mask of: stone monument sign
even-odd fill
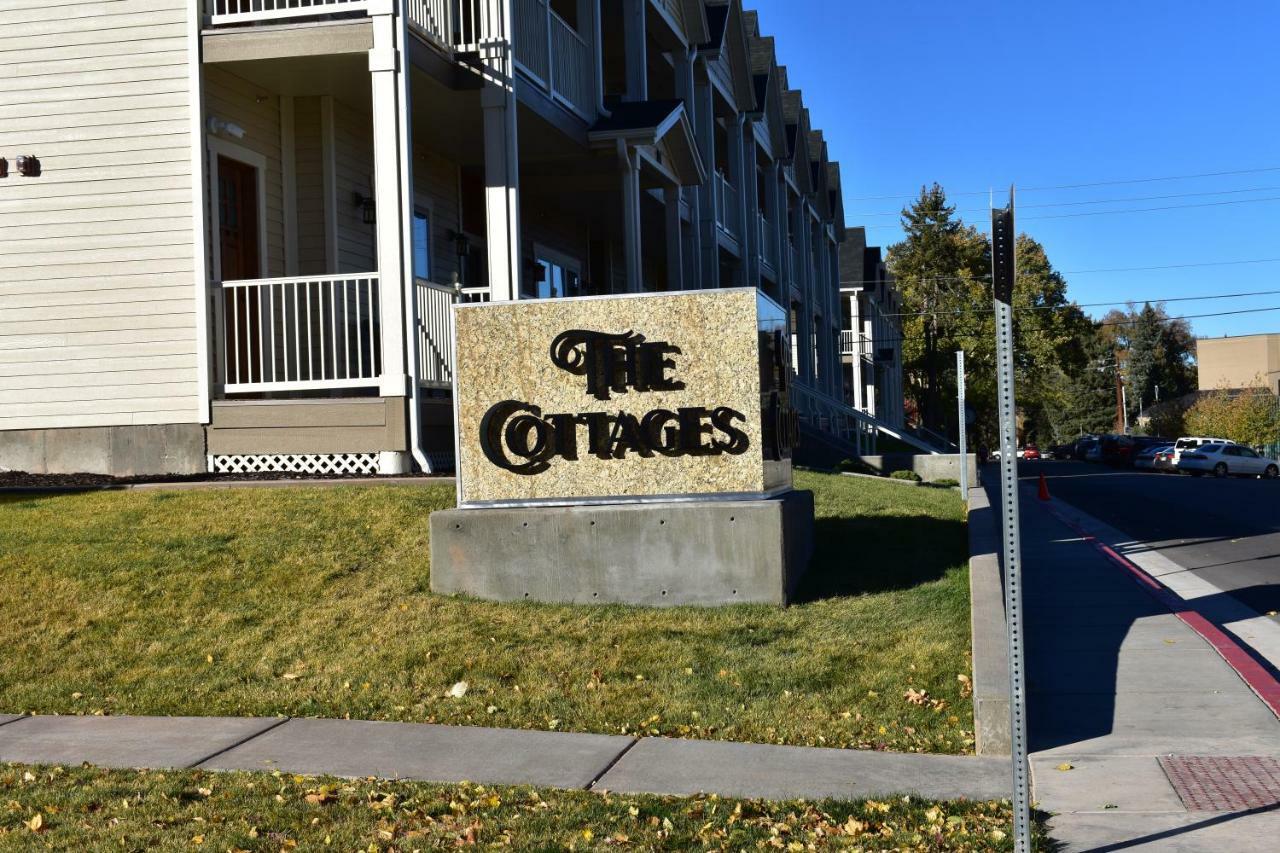
[[[792,490],[791,454],[797,425],[789,400],[790,348],[783,310],[755,289],[739,289],[460,305],[455,308],[455,404],[459,509],[432,516],[432,589],[495,598],[668,604],[785,601],[808,556],[813,498]]]

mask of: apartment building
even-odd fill
[[[791,313],[796,407],[811,421],[843,391],[840,244],[845,235],[838,168],[756,17],[736,0],[62,0],[58,5],[20,0],[0,7],[0,260],[0,469],[128,475],[213,471],[394,472],[451,468],[452,305],[459,300],[508,300],[741,286],[757,286]]]
[[[902,350],[901,295],[883,259],[881,248],[867,245],[865,227],[846,228],[840,251],[842,317],[841,350],[844,374],[843,381],[846,401],[855,408],[898,430],[905,428]]]
[[[1273,333],[1212,338],[1199,338],[1196,343],[1196,357],[1200,391],[1251,389],[1261,387],[1268,388],[1280,396],[1280,333]]]

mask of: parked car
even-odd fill
[[[1081,459],[1087,462],[1102,462],[1102,443],[1098,440],[1092,440],[1081,445],[1080,449]]]
[[[1165,452],[1173,450],[1170,445],[1164,445],[1162,446],[1149,446],[1140,450],[1134,458],[1134,468],[1140,470],[1154,471],[1159,469],[1158,461]]]
[[[1102,462],[1114,467],[1126,467],[1131,465],[1133,460],[1134,444],[1132,437],[1118,434],[1109,434],[1101,437],[1100,442],[1101,451],[1100,456]]]
[[[1183,450],[1176,464],[1179,470],[1188,472],[1195,476],[1211,473],[1216,477],[1241,476],[1262,477],[1268,479],[1280,479],[1280,464],[1259,455],[1250,448],[1231,443],[1205,443],[1193,449]]]
[[[1175,461],[1175,449],[1173,445],[1158,448],[1155,456],[1154,465],[1154,470],[1163,473],[1177,473]]]
[[[1175,443],[1174,462],[1176,466],[1183,452],[1193,450],[1203,445],[1210,444],[1229,444],[1229,440],[1221,438],[1199,437],[1181,437]]]
[[[1031,461],[1036,461],[1041,460],[1042,456],[1037,446],[1033,444],[1031,445],[1027,445],[1020,455],[1024,460]]]

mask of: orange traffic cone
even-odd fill
[[[1051,497],[1048,486],[1046,476],[1042,473],[1039,480],[1039,499],[1042,501],[1050,501]]]

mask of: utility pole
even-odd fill
[[[1014,840],[1016,853],[1030,853],[1032,848],[1025,684],[1019,501],[1017,465],[1016,408],[1012,301],[1016,274],[1014,211],[1015,197],[1011,187],[1008,207],[992,210],[992,255],[996,331],[1001,485],[1002,497],[1005,614],[1008,632],[1010,687],[1010,722],[1013,787]]]

